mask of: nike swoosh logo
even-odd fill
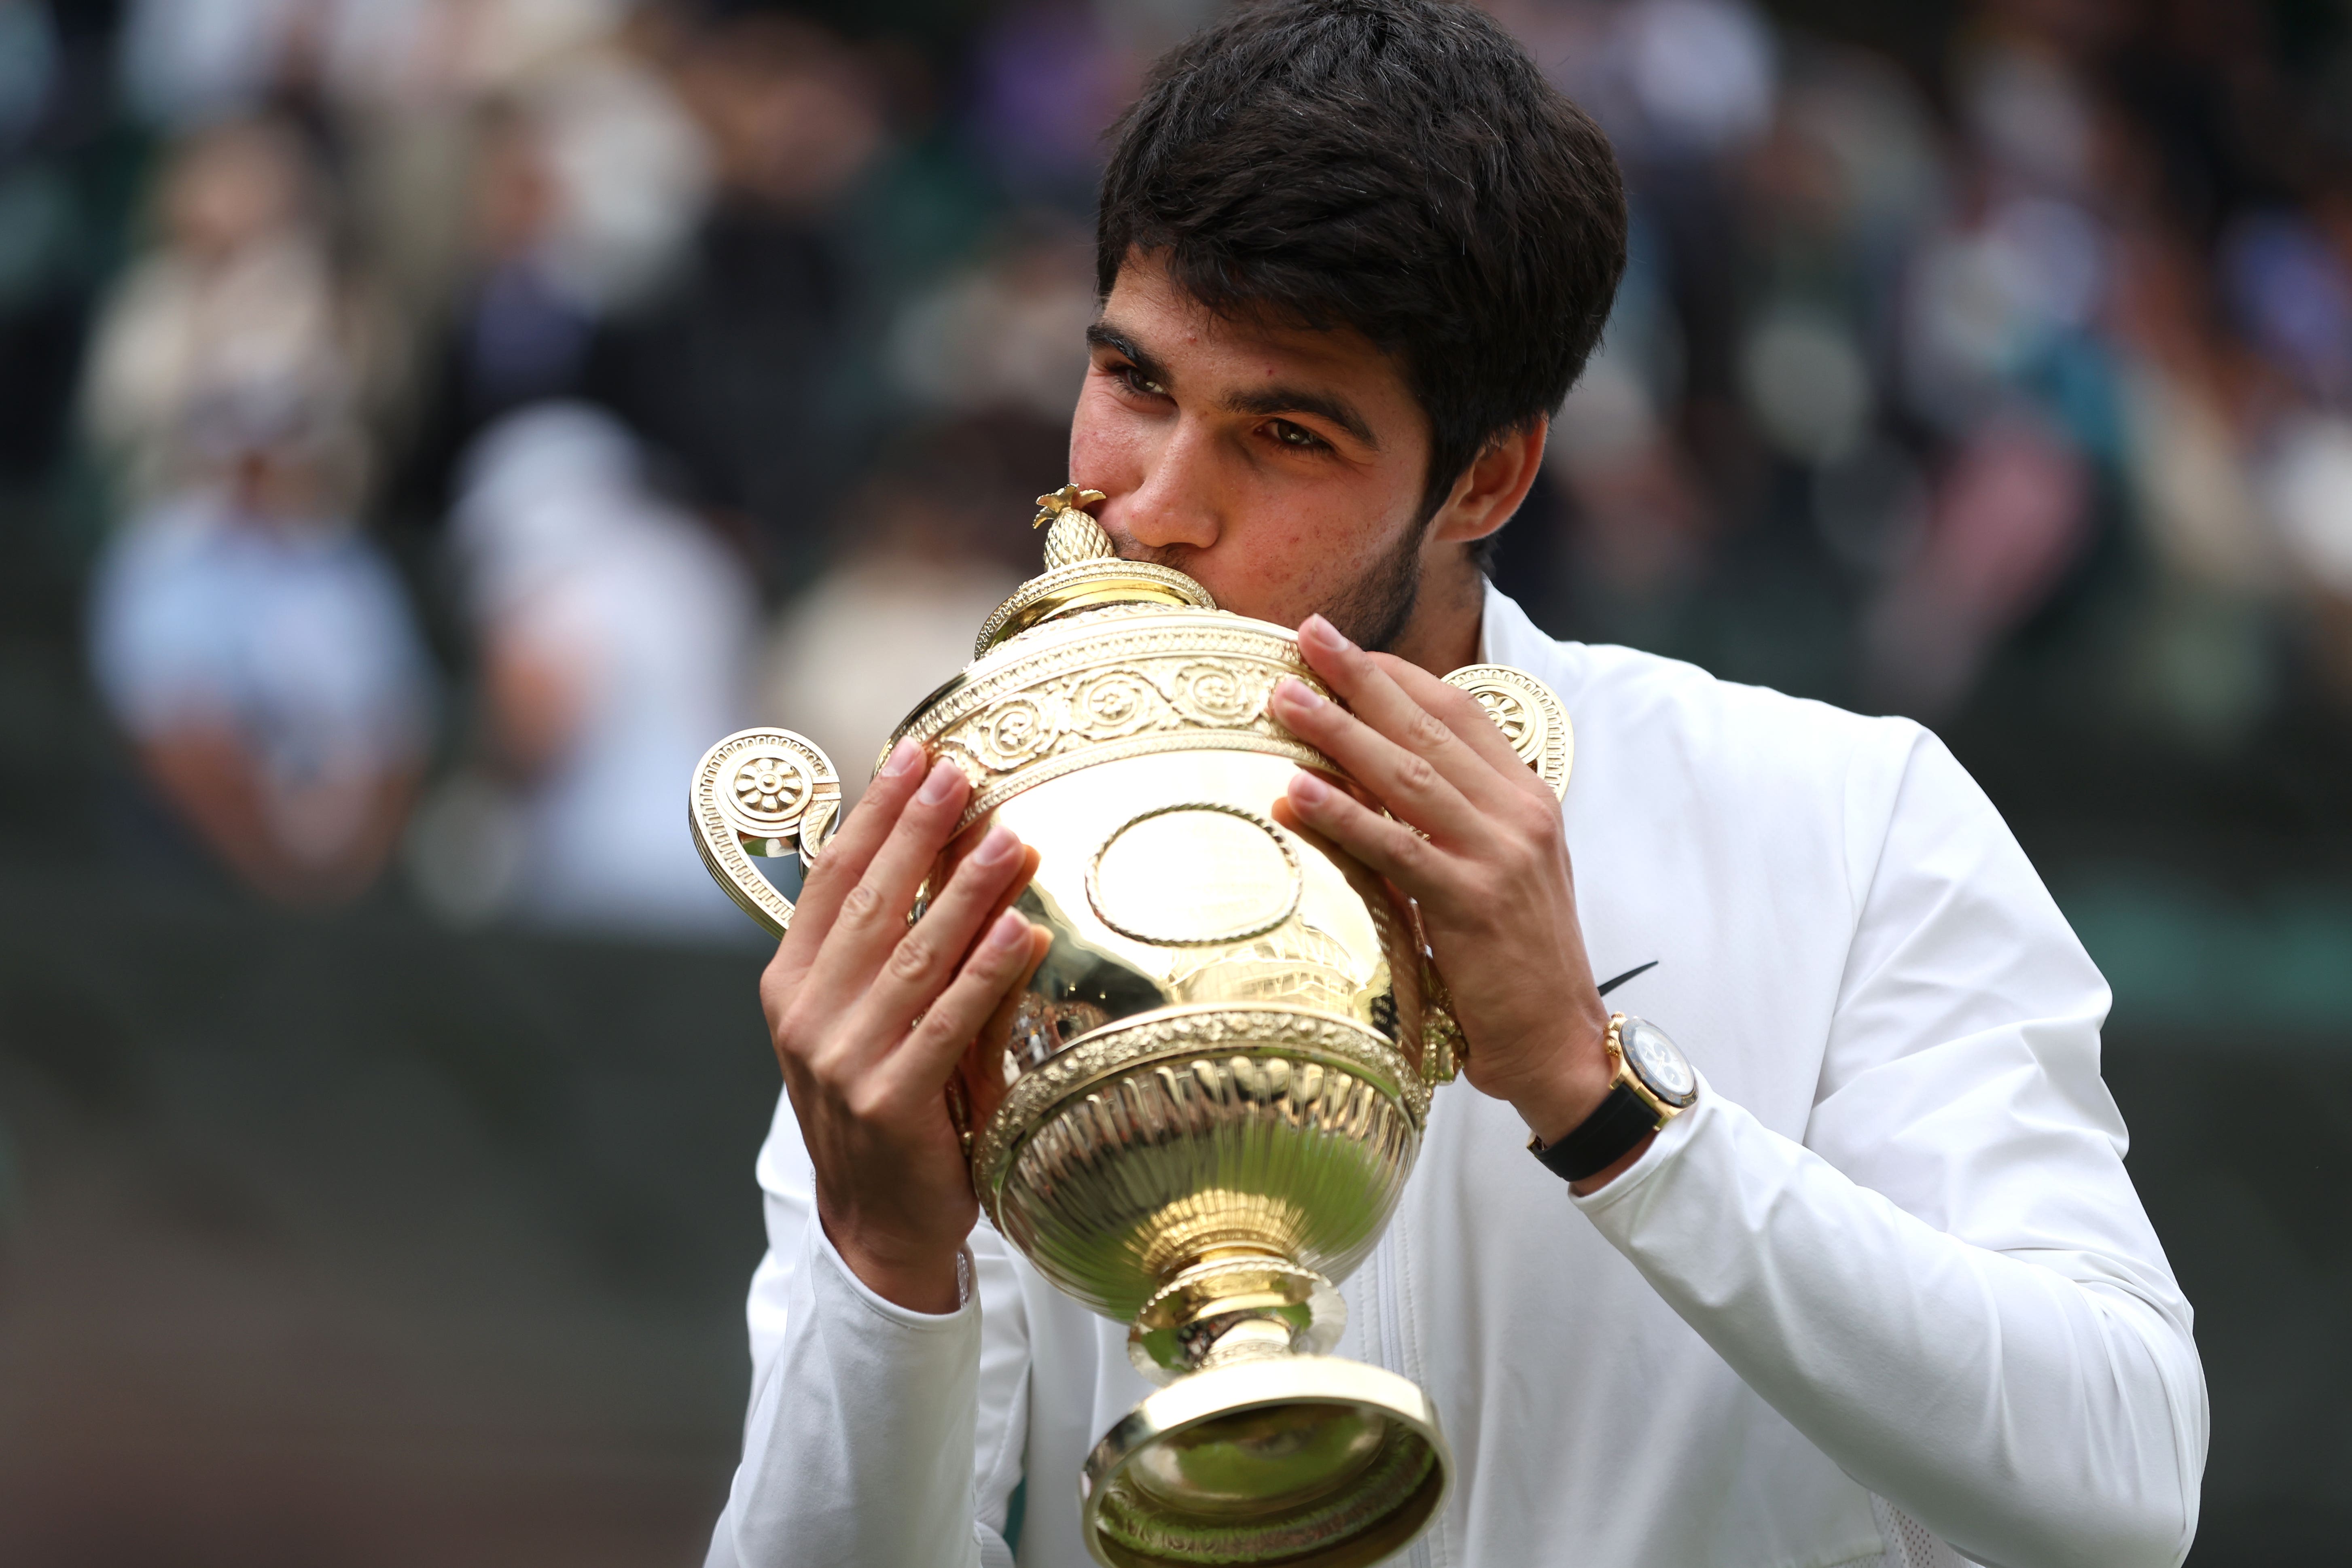
[[[1628,971],[1600,984],[1597,989],[1600,995],[1605,997],[1612,991],[1623,984],[1657,966],[1658,961],[1653,960]]]

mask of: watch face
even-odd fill
[[[1638,1018],[1628,1017],[1619,1029],[1619,1043],[1628,1065],[1660,1100],[1678,1107],[1690,1103],[1696,1098],[1696,1081],[1695,1072],[1677,1047],[1656,1026]]]

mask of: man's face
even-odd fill
[[[1073,421],[1069,478],[1108,496],[1094,511],[1126,555],[1178,568],[1202,583],[1223,608],[1289,626],[1319,611],[1364,647],[1385,647],[1405,625],[1421,572],[1423,504],[1430,447],[1427,421],[1391,359],[1353,331],[1320,332],[1215,316],[1176,288],[1157,261],[1135,256],[1122,267],[1098,323],[1090,332],[1091,361]]]

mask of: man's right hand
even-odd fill
[[[1008,827],[994,826],[962,856],[911,928],[906,918],[948,842],[971,791],[963,773],[948,761],[925,771],[921,746],[902,741],[809,873],[788,931],[761,981],[762,1003],[789,1095],[814,1166],[817,1215],[834,1246],[869,1289],[911,1310],[947,1313],[959,1306],[955,1259],[979,1213],[959,1137],[947,1111],[946,1087],[967,1047],[1005,995],[1034,969],[1051,936],[1008,908],[1038,863]]]

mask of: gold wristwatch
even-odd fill
[[[1611,1091],[1583,1122],[1549,1146],[1531,1136],[1528,1148],[1546,1167],[1569,1182],[1580,1181],[1608,1168],[1643,1140],[1664,1126],[1696,1100],[1697,1077],[1685,1057],[1663,1030],[1643,1019],[1621,1013],[1612,1016],[1603,1041],[1613,1070]]]

